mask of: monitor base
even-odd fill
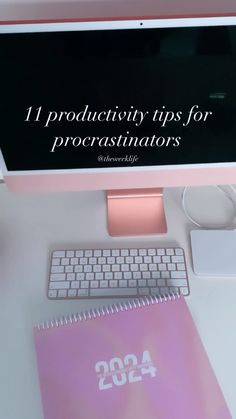
[[[160,188],[153,188],[151,189],[112,190],[107,192],[107,219],[108,231],[111,236],[143,235],[156,234],[163,234],[167,232],[167,228],[164,209],[163,198],[163,190]]]

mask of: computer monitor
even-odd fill
[[[108,191],[109,229],[111,234],[165,232],[166,228],[161,193],[162,187],[235,183],[236,176],[236,17],[207,18],[82,22],[68,22],[0,25],[1,86],[0,107],[0,125],[1,169],[8,187],[13,190],[56,191],[103,190]],[[157,224],[157,210],[160,218]]]

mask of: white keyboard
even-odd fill
[[[169,247],[167,248],[144,248],[114,249],[58,250],[52,252],[48,288],[48,297],[51,299],[67,299],[119,297],[134,297],[152,295],[164,295],[179,292],[186,296],[190,294],[185,258],[183,249],[178,247]]]

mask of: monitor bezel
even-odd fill
[[[216,183],[221,184],[232,183],[236,181],[236,162],[226,163],[189,164],[185,165],[145,166],[105,168],[42,170],[34,170],[8,171],[5,161],[2,153],[0,149],[0,167],[3,176],[10,189],[37,190],[81,190],[114,189],[126,188],[180,186],[212,184]],[[0,34],[34,33],[79,31],[108,30],[138,29],[142,30],[154,28],[174,28],[218,26],[232,26],[236,25],[236,16],[224,16],[220,17],[199,17],[175,18],[119,20],[90,21],[52,22],[3,23],[0,23]]]

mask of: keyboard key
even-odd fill
[[[75,278],[75,273],[68,273],[66,277],[66,279],[70,281],[74,281],[76,277]]]
[[[144,279],[140,280],[138,280],[138,285],[141,287],[145,287],[147,285],[147,281]]]
[[[64,273],[53,273],[55,274],[51,274],[50,277],[50,281],[64,281],[66,278],[66,274]]]
[[[61,258],[65,257],[66,253],[65,251],[55,251],[51,254],[53,254],[53,258]]]
[[[101,266],[102,265],[93,265],[93,272],[101,272],[101,268],[102,270]]]
[[[86,273],[85,278],[87,280],[94,280],[94,273]]]
[[[90,257],[89,260],[89,264],[94,265],[97,263],[97,258],[93,257]]]
[[[90,291],[90,295],[96,297],[108,297],[108,296],[112,297],[117,296],[117,297],[126,296],[134,296],[138,295],[137,289],[135,288],[112,288],[104,289],[98,288],[100,289],[91,289]]]
[[[141,272],[135,272],[131,273],[133,274],[133,279],[141,279],[142,275]]]
[[[104,257],[108,257],[111,256],[111,251],[106,249],[107,250],[103,250],[102,254]]]
[[[180,292],[180,289],[177,287],[175,287],[169,286],[170,293],[175,293],[175,294]]]
[[[168,263],[167,268],[170,272],[171,271],[176,270],[176,265],[173,263]]]
[[[147,254],[147,250],[145,249],[139,249],[138,253],[140,257],[141,256],[146,256]]]
[[[61,261],[61,265],[69,265],[69,258],[62,258]]]
[[[109,282],[109,286],[114,288],[115,287],[119,286],[118,285],[118,281],[116,280],[110,280]]]
[[[83,281],[79,284],[82,285],[80,287],[81,289],[85,288],[89,288],[89,281]]]
[[[183,255],[183,249],[180,248],[176,248],[175,250],[175,254],[178,255]]]
[[[173,280],[167,280],[167,285],[172,286],[177,286],[179,287],[184,286],[182,287],[186,286],[186,281],[182,279],[175,279]]]
[[[93,253],[92,250],[85,250],[84,255],[84,256],[90,258],[88,257],[92,257]]]
[[[80,258],[84,256],[84,251],[82,250],[78,250],[75,252],[75,256]]]
[[[77,265],[78,263],[78,258],[73,257],[73,258],[70,259],[70,264],[73,265]]]
[[[177,263],[177,270],[186,270],[186,268],[184,263]]]
[[[76,280],[79,281],[83,281],[85,278],[85,274],[83,273],[80,273],[76,274]]]
[[[112,249],[112,256],[116,257],[119,256],[120,256],[120,250],[116,249]]]
[[[63,273],[64,271],[64,266],[52,266],[51,271],[51,273]]]
[[[71,289],[69,290],[68,291],[68,297],[76,297],[77,295],[77,290],[75,289]]]
[[[79,289],[77,292],[79,297],[85,297],[89,296],[89,290],[87,289]]]
[[[58,297],[61,298],[68,296],[67,295],[67,290],[61,289],[59,290],[58,291]]]
[[[100,287],[103,288],[107,288],[108,286],[108,281],[107,280],[104,280],[100,281]]]
[[[75,253],[73,250],[70,250],[66,252],[66,257],[71,258],[73,258]]]
[[[172,278],[175,279],[173,278],[179,279],[177,278],[181,279],[181,278],[185,279],[186,277],[186,272],[184,271],[171,271],[170,274],[171,278]]]
[[[149,295],[150,293],[149,288],[139,288],[138,291],[139,291],[139,295],[143,296],[144,295]]]
[[[171,260],[173,263],[184,262],[184,257],[182,256],[172,256]]]
[[[49,298],[56,298],[57,296],[57,290],[49,290],[48,294]]]
[[[159,279],[161,274],[159,271],[155,271],[157,272],[154,271],[152,272],[151,273],[151,277],[154,279]]]
[[[82,265],[87,265],[88,261],[88,258],[87,257],[83,257],[79,259],[79,263]]]
[[[68,273],[72,273],[74,271],[74,267],[70,265],[66,265],[64,268],[65,272]]]
[[[157,285],[160,286],[165,286],[166,283],[164,279],[158,279],[157,281]]]
[[[143,272],[142,274],[142,278],[145,279],[150,279],[151,277],[151,272],[147,271],[148,272]]]
[[[137,287],[137,280],[129,280],[128,283],[129,287]]]
[[[80,286],[80,282],[78,281],[75,281],[71,282],[71,288],[76,289],[78,289]]]
[[[163,295],[168,295],[169,291],[170,290],[166,287],[161,287],[160,289],[160,293]]]
[[[148,255],[152,256],[156,255],[156,249],[148,249]]]
[[[156,287],[156,280],[154,279],[149,280],[147,282],[149,287]]]
[[[83,271],[83,267],[80,265],[78,265],[74,267],[74,271],[77,273],[78,272],[82,272]],[[67,267],[66,268],[67,270]]]
[[[111,272],[105,272],[105,279],[108,280],[112,280],[113,278],[113,273]]]
[[[162,256],[162,262],[165,263],[170,263],[171,261],[170,256]]]
[[[58,258],[53,258],[52,261],[52,263],[51,263],[53,266],[61,264],[60,263],[60,259]]]
[[[167,265],[163,263],[159,264],[158,265],[158,269],[159,271],[163,271],[167,270]]]
[[[101,250],[94,250],[94,257],[101,257],[102,253]]]
[[[99,284],[100,283],[96,280],[92,281],[91,280],[90,287],[91,288],[98,288]]]
[[[112,265],[112,271],[115,272],[119,272],[120,270],[120,266],[121,265],[116,264]]]
[[[170,277],[170,272],[166,271],[162,271],[161,274],[161,278],[165,279],[169,279]]]
[[[49,285],[49,289],[68,289],[70,286],[70,282],[68,281],[60,281],[58,282],[54,281],[56,282],[51,282]]]
[[[151,287],[150,293],[153,295],[159,295],[160,293],[160,288],[156,287],[152,288]]]

